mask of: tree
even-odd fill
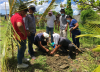
[[[74,0],[74,3],[75,1],[78,6],[79,10],[83,10],[96,8],[99,10],[100,10],[100,0],[95,0],[97,1],[93,0]]]
[[[71,15],[72,16],[73,15],[73,11],[71,7],[71,0],[67,0],[67,6],[65,10],[65,12],[67,15]]]
[[[59,13],[55,11],[51,11],[53,12],[53,15],[57,15]]]

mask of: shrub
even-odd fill
[[[96,20],[98,16],[96,12],[90,9],[86,10],[84,10],[81,12],[81,16],[80,17],[83,25],[86,21],[87,20]]]

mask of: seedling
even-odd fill
[[[50,52],[52,49],[50,46],[49,48]]]

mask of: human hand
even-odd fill
[[[69,29],[70,33],[73,29],[73,27],[72,27]]]
[[[50,52],[50,55],[53,55],[54,53],[55,52]]]
[[[26,36],[26,34],[22,32],[21,32],[24,36],[25,38]]]
[[[64,30],[67,31],[67,29]]]
[[[27,36],[30,36],[30,32],[28,30],[27,32]]]
[[[49,49],[46,49],[46,52],[49,52]]]

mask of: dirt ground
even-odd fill
[[[47,63],[52,69],[52,71],[58,72],[56,71],[61,72],[90,72],[85,70],[84,71],[80,70],[77,69],[81,67],[77,65],[81,63],[80,62],[82,59],[80,58],[83,58],[83,63],[84,61],[85,63],[85,60],[89,63],[87,58],[81,56],[82,53],[79,53],[81,54],[75,57],[77,58],[73,59],[68,59],[68,54],[67,53],[63,53],[59,52],[57,53],[61,56],[54,57],[56,56],[46,56],[47,58],[46,63],[47,61]],[[90,55],[94,57],[94,58],[100,56],[100,53],[98,52],[92,52],[94,53]],[[97,64],[100,64],[100,58],[98,61],[97,59]],[[82,49],[83,52],[86,52],[86,49]],[[78,63],[75,63],[76,62]]]

